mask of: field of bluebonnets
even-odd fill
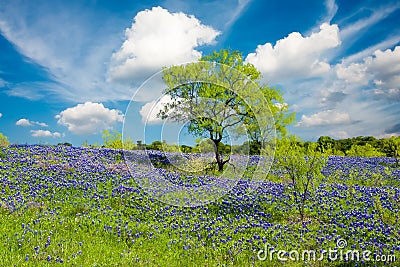
[[[137,187],[124,162],[122,151],[103,148],[77,148],[65,146],[42,146],[14,145],[0,150],[0,177],[1,181],[0,204],[0,266],[48,266],[53,265],[80,266],[289,266],[400,266],[400,168],[394,158],[330,157],[322,171],[325,178],[307,204],[305,218],[301,222],[289,183],[262,182],[256,192],[249,193],[247,181],[243,179],[224,197],[208,205],[190,208],[169,206],[154,199]],[[325,257],[321,260],[309,258],[305,260],[290,260],[287,253],[278,258],[276,253],[272,260],[259,252],[278,250],[293,251],[314,250],[318,253],[338,249],[337,240],[347,241],[345,249],[360,250],[360,259]],[[274,164],[270,175],[280,175],[279,165]],[[371,251],[368,262],[361,257],[361,252],[367,250]],[[175,182],[183,184],[186,182],[175,175]],[[208,177],[193,177],[201,181]]]

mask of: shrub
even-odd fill
[[[104,130],[102,133],[103,142],[103,146],[109,148],[117,149],[121,149],[123,148],[122,139],[122,134],[115,130],[113,131],[108,130]]]
[[[281,182],[289,182],[290,186],[288,187],[298,208],[301,221],[304,221],[306,210],[306,204],[314,195],[317,188],[318,188],[324,177],[321,172],[322,169],[326,163],[327,159],[317,149],[317,144],[309,144],[309,146],[305,147],[300,146],[298,141],[295,137],[291,137],[279,141],[277,146],[276,155],[278,164],[283,170],[283,175],[280,176]]]
[[[9,142],[7,137],[0,132],[0,147],[8,147],[10,144],[10,142]]]

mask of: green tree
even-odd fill
[[[10,144],[10,142],[9,142],[7,137],[0,132],[0,147],[8,147]]]
[[[123,141],[123,149],[128,150],[132,150],[136,149],[136,146],[131,138],[127,137],[129,138],[125,138]]]
[[[385,152],[386,156],[391,157],[399,158],[400,156],[400,136],[396,137],[391,137],[387,139],[384,139],[382,143],[382,150]]]
[[[159,113],[158,117],[175,121],[189,122],[186,127],[193,136],[208,138],[213,142],[216,163],[220,172],[224,166],[231,158],[220,150],[231,151],[220,145],[229,132],[239,135],[246,132],[254,142],[260,143],[263,149],[267,139],[275,134],[275,128],[284,135],[286,130],[285,126],[292,120],[293,116],[286,115],[287,107],[279,91],[260,85],[261,74],[253,65],[244,63],[242,54],[238,51],[222,50],[201,58],[199,63],[188,64],[164,69],[163,78],[168,87],[165,93],[171,97],[171,101],[164,105],[164,109]],[[260,124],[260,113],[265,110],[268,103],[270,113],[264,115]],[[214,80],[217,82],[202,82],[207,75],[207,80]],[[259,96],[252,94],[254,90],[258,92]],[[263,102],[261,98],[265,98],[267,103]]]
[[[191,153],[193,150],[194,149],[190,146],[186,145],[181,145],[180,147],[180,151],[183,153]]]
[[[297,206],[302,221],[304,220],[306,204],[313,196],[317,188],[318,188],[324,177],[321,172],[322,168],[326,164],[327,158],[322,155],[317,149],[317,143],[310,143],[306,146],[302,146],[300,141],[293,136],[278,141],[277,145],[276,156],[279,168],[283,168],[283,174],[278,178],[282,182],[289,183],[289,188],[291,191],[294,201]]]
[[[122,139],[122,134],[116,130],[111,131],[109,130],[105,130],[102,132],[103,146],[105,147],[117,149],[121,149],[130,150],[136,149],[136,146],[130,137]],[[91,145],[91,147],[98,147],[98,144],[93,144],[95,145]]]
[[[317,146],[318,151],[323,152],[321,153],[326,153],[333,150],[335,144],[335,140],[328,136],[320,136],[317,142],[318,145]]]
[[[215,150],[214,147],[214,143],[209,139],[203,139],[199,138],[195,140],[195,146],[193,150],[193,152],[198,153],[211,153]]]
[[[163,150],[163,143],[160,141],[155,141],[153,142],[149,145],[146,146],[146,149],[151,150]]]
[[[385,153],[379,151],[370,144],[368,143],[364,144],[366,145],[357,145],[355,144],[351,146],[351,147],[346,153],[347,156],[352,156],[371,157],[380,157],[385,156]]]
[[[181,152],[180,146],[179,145],[175,143],[171,144],[166,144],[168,143],[163,142],[162,150],[166,152]]]
[[[121,149],[123,148],[122,141],[122,134],[120,133],[116,130],[111,131],[109,130],[104,130],[102,133],[103,145],[108,148]]]

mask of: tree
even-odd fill
[[[347,156],[353,156],[372,157],[380,157],[385,156],[385,153],[379,151],[371,145],[368,143],[364,144],[366,145],[352,145],[351,147],[346,153]]]
[[[335,144],[335,140],[328,136],[320,136],[317,142],[318,143],[317,148],[321,153],[325,153],[333,150]]]
[[[155,141],[153,142],[149,145],[146,146],[146,149],[151,150],[163,150],[163,143],[160,141]]]
[[[282,94],[279,90],[262,85],[260,88],[261,91],[268,103],[269,108],[273,117],[273,123],[267,125],[271,127],[264,128],[259,126],[254,115],[254,108],[247,107],[248,109],[249,116],[246,117],[244,122],[246,126],[247,133],[250,137],[251,140],[250,145],[250,154],[255,155],[259,154],[261,149],[262,149],[263,137],[270,135],[272,131],[276,131],[277,137],[279,138],[283,138],[286,136],[287,132],[286,126],[294,122],[295,118],[295,113],[288,113],[288,104],[284,102]],[[262,74],[259,74],[260,79]]]
[[[302,222],[304,219],[306,204],[311,198],[322,181],[324,177],[321,171],[325,164],[326,164],[327,158],[322,156],[322,155],[317,149],[317,143],[310,143],[306,146],[302,146],[300,142],[293,136],[284,138],[277,143],[276,157],[279,167],[283,168],[283,173],[280,177],[281,182],[289,182],[292,195],[293,195],[294,201],[298,208]]]
[[[388,157],[396,157],[396,158],[400,157],[400,136],[396,137],[395,138],[394,136],[387,139],[383,139],[382,144],[382,149]]]
[[[132,150],[136,149],[136,145],[134,143],[131,138],[127,137],[129,138],[125,138],[123,141],[123,149],[128,150]]]
[[[136,148],[136,147],[131,138],[126,138],[122,141],[122,134],[116,130],[111,131],[109,130],[105,130],[102,132],[103,146],[104,147],[118,149],[132,150]],[[96,143],[95,145],[91,145],[91,147],[97,147]]]
[[[183,153],[191,153],[193,149],[191,146],[183,145],[180,146],[180,151]]]
[[[9,142],[7,137],[0,132],[0,147],[8,147],[10,144],[10,142]]]
[[[275,129],[284,134],[286,125],[291,119],[286,114],[287,108],[279,91],[260,85],[261,74],[252,64],[244,64],[242,54],[238,51],[221,50],[210,55],[202,57],[199,62],[163,69],[163,79],[167,86],[165,92],[171,99],[158,114],[160,118],[178,122],[187,122],[188,132],[195,136],[209,138],[213,144],[216,163],[219,171],[223,170],[225,164],[230,161],[230,157],[222,153],[220,144],[229,135],[236,135],[247,134],[251,140],[259,143],[262,150],[267,142],[275,138]]]
[[[113,130],[112,132],[109,130],[104,130],[102,133],[103,144],[104,146],[105,147],[117,149],[121,149],[123,148],[122,143],[122,134],[117,131],[118,130]]]
[[[387,139],[384,139],[382,143],[382,149],[388,157],[392,157],[396,158],[397,165],[400,166],[400,136],[394,137],[394,136]]]

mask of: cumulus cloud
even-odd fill
[[[346,113],[333,110],[326,110],[314,114],[310,116],[304,115],[302,115],[301,120],[297,125],[298,126],[302,126],[306,127],[313,126],[320,126],[329,125],[346,124],[351,123],[350,115]]]
[[[32,126],[32,125],[29,120],[23,118],[19,120],[16,122],[16,125],[21,126]]]
[[[399,106],[396,101],[400,101],[400,63],[399,56],[400,48],[395,47],[400,40],[400,36],[395,32],[384,39],[345,58],[338,64],[332,60],[343,56],[354,42],[365,36],[366,31],[361,31],[383,19],[400,7],[396,5],[395,7],[385,6],[372,12],[369,18],[347,18],[352,22],[342,23],[343,27],[339,30],[338,26],[324,23],[319,28],[314,28],[310,34],[292,33],[273,44],[269,43],[259,45],[255,51],[246,57],[246,61],[255,65],[263,73],[264,81],[273,86],[278,85],[284,93],[285,101],[289,103],[290,110],[298,112],[300,120],[295,131],[307,139],[317,132],[340,138],[369,134],[377,136],[385,131],[394,131],[388,126],[397,124]],[[325,0],[328,16],[322,17],[321,22],[329,22],[337,10],[337,6],[335,0]],[[346,125],[346,131],[340,130],[340,125]]]
[[[163,108],[165,104],[171,101],[171,97],[169,95],[165,95],[158,101],[153,101],[149,102],[142,106],[140,113],[142,120],[143,123],[156,124],[162,123],[162,119],[158,118],[157,115]]]
[[[33,121],[27,120],[29,119],[21,118],[23,119],[19,119],[16,123],[17,126],[32,126],[37,125],[43,127],[48,127],[48,125],[47,124],[42,122]]]
[[[37,122],[33,121],[32,123],[36,125],[38,125],[43,127],[47,127],[49,126],[45,123],[41,122]]]
[[[135,17],[131,28],[126,29],[125,34],[126,39],[120,48],[112,57],[112,65],[109,71],[109,78],[115,81],[131,83],[136,83],[143,80],[163,67],[175,64],[190,62],[195,61],[201,57],[201,52],[195,49],[198,46],[215,43],[215,39],[220,33],[211,27],[202,24],[198,19],[193,16],[189,16],[183,13],[171,13],[167,10],[160,7],[153,7],[152,9],[139,12]]]
[[[102,103],[85,102],[84,104],[79,104],[74,107],[68,108],[60,113],[61,114],[56,115],[56,119],[58,119],[58,123],[67,127],[70,132],[77,135],[81,135],[94,134],[106,129],[110,129],[117,123],[123,121],[123,115],[121,111],[114,109],[109,109],[105,107]]]
[[[354,63],[353,63],[348,66],[344,66],[343,64],[338,64],[335,66],[335,70],[338,78],[343,80],[348,83],[357,83],[361,85],[367,85],[368,83],[368,79],[366,73],[367,68],[364,64]]]
[[[61,134],[58,132],[51,132],[47,130],[43,130],[39,129],[41,130],[32,130],[30,131],[32,136],[35,137],[52,137],[56,138],[61,137]]]
[[[389,49],[384,51],[376,50],[373,55],[365,58],[362,63],[355,63],[347,64],[343,63],[339,64],[335,67],[337,77],[345,81],[350,84],[358,86],[370,85],[375,87],[374,93],[377,97],[400,101],[400,46],[396,46],[393,50]]]
[[[259,45],[254,53],[250,53],[246,58],[246,62],[252,63],[262,72],[269,83],[282,82],[288,80],[302,79],[319,76],[330,71],[330,64],[324,58],[324,54],[331,49],[340,45],[339,30],[338,26],[334,24],[330,25],[324,22],[320,27],[319,32],[313,32],[310,36],[304,37],[298,32],[290,33],[287,37],[277,41],[274,46],[270,43]]]
[[[368,69],[373,75],[374,83],[379,87],[385,90],[396,89],[398,90],[400,85],[400,46],[396,46],[393,50],[388,49],[384,51],[377,50],[373,56],[366,58],[365,63],[368,67]]]
[[[1,114],[0,112],[0,119],[3,115],[2,112]]]

